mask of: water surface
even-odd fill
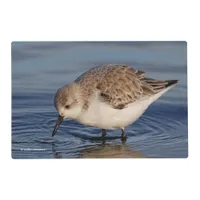
[[[187,109],[187,46],[185,42],[74,42],[12,42],[12,158],[53,158],[104,157],[164,157],[185,158],[188,154]],[[113,63],[130,65],[139,70],[146,72],[147,76],[157,79],[179,79],[178,85],[166,93],[149,107],[149,108],[138,121],[126,128],[128,138],[125,143],[120,140],[120,130],[108,131],[108,138],[104,141],[100,140],[101,130],[97,128],[85,126],[69,119],[64,121],[61,125],[56,135],[52,139],[51,135],[57,116],[56,110],[53,105],[53,100],[56,90],[62,86],[73,81],[81,74],[90,68],[107,63]]]

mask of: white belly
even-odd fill
[[[175,86],[174,85],[172,86],[167,88],[159,93],[156,94],[150,97],[150,96],[144,98],[140,100],[128,105],[126,108],[122,109],[114,109],[110,106],[104,102],[100,102],[98,98],[98,94],[95,95],[92,99],[90,103],[91,103],[87,111],[82,113],[76,120],[83,124],[98,127],[104,129],[116,129],[120,128],[125,127],[133,123],[143,114],[150,104],[160,97],[162,95],[171,88]]]
[[[145,100],[137,102],[130,104],[126,108],[119,110],[121,109],[114,109],[105,103],[99,101],[95,99],[91,102],[91,105],[88,110],[88,111],[85,112],[76,120],[86,125],[98,127],[104,129],[116,129],[128,126],[129,125],[136,121],[144,112],[148,107],[149,105],[149,101]]]

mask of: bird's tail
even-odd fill
[[[176,85],[178,81],[179,80],[157,80],[148,78],[144,78],[146,79],[143,79],[143,86],[142,84],[143,89],[146,93],[153,94],[155,94],[167,89],[169,89]]]
[[[143,87],[143,89],[146,93],[153,94],[150,101],[151,103],[157,99],[170,89],[175,86],[178,82],[178,80],[158,80],[150,79],[146,79],[145,82],[146,83]]]
[[[166,86],[166,88],[176,84],[178,83],[178,80],[167,80],[166,83],[165,88]]]

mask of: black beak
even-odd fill
[[[53,131],[52,134],[52,138],[56,133],[56,132],[59,127],[59,126],[62,122],[64,118],[65,117],[60,116],[59,114],[57,120],[57,121]]]

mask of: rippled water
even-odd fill
[[[90,42],[67,42],[63,43],[59,42],[25,42],[12,42],[12,158],[55,158],[98,157],[187,157],[188,153],[187,108],[187,46],[185,42]],[[107,139],[103,142],[100,138],[101,134],[101,130],[93,127],[84,126],[70,119],[64,121],[61,125],[56,135],[52,139],[51,135],[57,116],[53,103],[54,94],[58,88],[74,80],[81,74],[90,68],[104,63],[110,63],[127,64],[146,72],[147,76],[158,79],[179,79],[178,85],[163,95],[160,99],[153,103],[140,119],[130,126],[126,128],[128,138],[125,143],[120,140],[120,130],[108,131]]]

